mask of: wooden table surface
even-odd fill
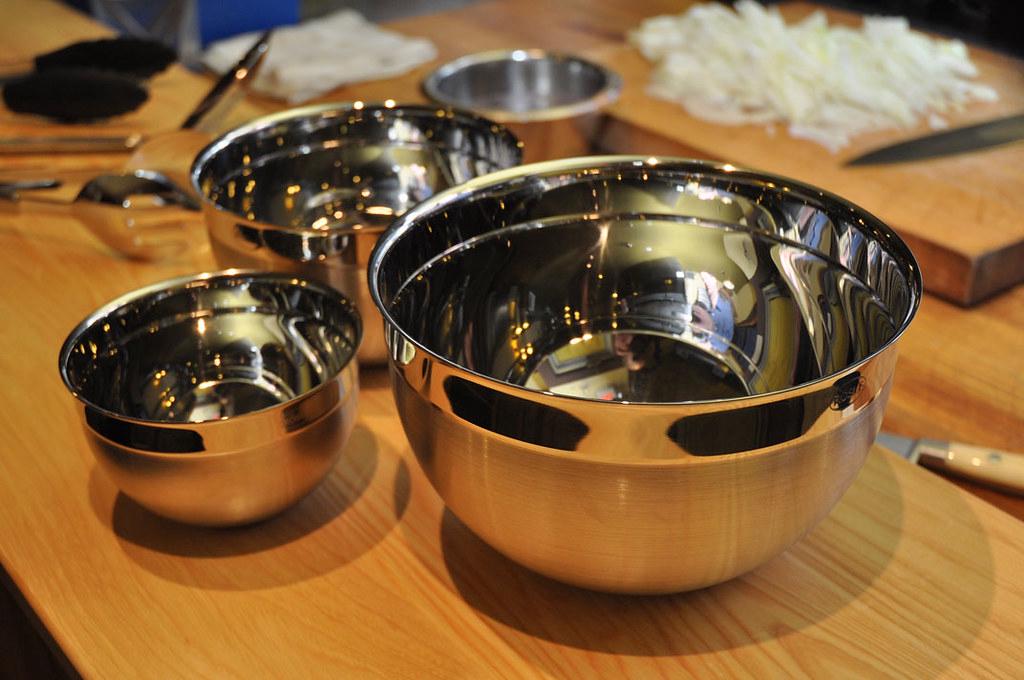
[[[832,514],[804,540],[776,559],[740,579],[695,593],[642,598],[602,595],[557,584],[518,567],[481,543],[445,509],[416,464],[399,425],[383,371],[363,370],[360,423],[337,468],[315,493],[276,519],[248,528],[218,531],[189,528],[156,518],[119,493],[97,467],[87,447],[74,401],[65,393],[56,370],[57,350],[70,328],[104,301],[146,283],[214,266],[203,246],[178,260],[146,264],[119,259],[71,220],[0,219],[0,374],[6,378],[0,399],[0,557],[11,586],[75,670],[88,677],[598,677],[773,676],[852,677],[1019,676],[1024,663],[1024,524],[978,497],[881,449],[873,450],[862,473]],[[928,296],[904,338],[885,427],[896,433],[951,438],[1024,451],[1024,288],[1017,287],[969,311]],[[447,16],[401,21],[396,26],[435,38],[444,57],[483,47],[528,43],[572,50],[612,44],[642,16],[672,9],[655,2],[609,7],[570,0],[555,20],[522,22],[548,6],[545,2],[484,2]],[[86,21],[52,4],[19,0],[0,11],[0,56],[16,58],[18,44],[40,49],[98,31]],[[201,77],[174,70],[134,124],[152,133],[184,113],[210,83]],[[10,167],[123,162],[123,158],[24,158]],[[377,98],[398,82],[351,87],[331,96]],[[1024,501],[993,493],[987,496],[1024,518]],[[0,117],[0,134],[22,128],[27,121]],[[458,47],[441,33],[442,26],[457,27]]]

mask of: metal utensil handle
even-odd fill
[[[197,128],[203,120],[221,101],[229,92],[246,79],[251,77],[258,69],[264,59],[269,48],[269,42],[272,31],[266,31],[256,42],[233,68],[224,74],[185,120],[182,125],[181,129],[190,129]]]
[[[143,139],[142,134],[134,133],[125,135],[95,136],[50,136],[28,137],[0,138],[0,154],[74,153],[126,152],[136,148]]]
[[[12,209],[11,203],[26,203],[34,206],[47,205],[70,205],[83,186],[101,172],[94,169],[58,169],[48,172],[38,170],[28,173],[29,177],[0,178],[0,204],[4,204],[3,209],[8,212]]]

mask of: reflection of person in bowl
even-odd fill
[[[699,302],[692,307],[691,325],[704,330],[710,331],[714,331],[714,322],[711,313],[703,303]]]
[[[701,272],[697,299],[692,308],[691,325],[709,332],[707,340],[713,349],[719,352],[725,352],[734,334],[734,312],[731,295],[717,279],[707,272]]]
[[[710,374],[721,360],[712,357],[727,352],[734,333],[734,310],[730,291],[711,273],[684,270],[676,258],[663,258],[638,264],[627,270],[621,280],[620,296],[622,316],[636,323],[635,329],[613,334],[612,349],[629,373],[629,399],[644,401],[670,401],[722,395],[717,379]]]
[[[613,347],[615,354],[623,358],[623,365],[630,371],[635,371],[641,369],[645,364],[646,357],[639,355],[634,349],[633,345],[637,338],[633,333],[624,332],[613,335]]]
[[[710,272],[686,271],[677,258],[660,258],[639,263],[628,268],[623,273],[620,286],[620,299],[626,316],[642,320],[641,326],[647,330],[674,335],[688,335],[720,352],[726,350],[734,334],[734,310],[729,290]],[[632,361],[636,361],[637,351],[632,334],[625,334],[616,346],[616,353],[625,358],[629,346]]]

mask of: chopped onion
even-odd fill
[[[656,63],[649,91],[655,96],[680,103],[694,116],[726,125],[788,123],[791,136],[813,140],[834,151],[848,144],[851,137],[863,132],[897,127],[910,128],[923,118],[933,127],[945,125],[941,114],[959,110],[972,101],[992,101],[999,97],[992,88],[971,81],[978,75],[962,41],[934,39],[911,29],[903,17],[866,17],[860,29],[829,25],[823,12],[817,11],[798,23],[787,25],[776,8],[768,9],[751,0],[739,0],[733,9],[716,3],[695,5],[682,15],[651,17],[630,33],[630,40],[647,59]]]

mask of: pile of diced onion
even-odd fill
[[[653,95],[680,103],[694,116],[722,124],[787,123],[791,135],[815,141],[834,151],[846,145],[852,136],[871,130],[915,126],[923,117],[934,129],[946,126],[942,114],[958,110],[973,101],[997,100],[994,89],[973,81],[978,72],[961,41],[934,39],[910,29],[904,17],[867,17],[860,28],[829,26],[825,14],[817,11],[798,23],[787,24],[779,13],[749,0],[740,0],[733,9],[721,4],[697,4],[681,15],[650,17],[629,35],[631,41],[647,59],[657,63],[649,89]]]

